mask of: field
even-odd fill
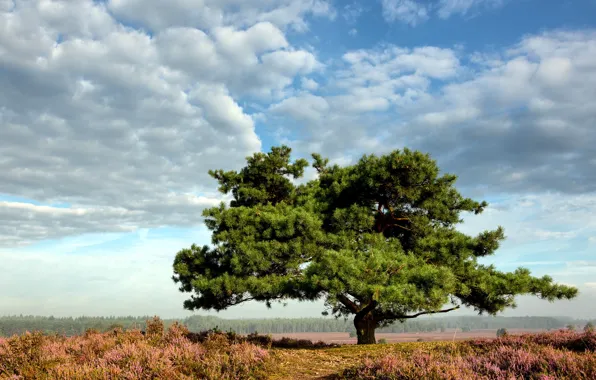
[[[464,332],[458,331],[411,333],[376,333],[377,341],[384,339],[389,343],[411,342],[422,341],[457,341],[480,338],[492,338],[496,337],[496,330],[473,330],[475,331]],[[327,343],[348,344],[356,344],[356,338],[350,338],[348,333],[344,332],[324,332],[322,333],[294,333],[270,334],[275,339],[280,339],[284,337],[295,339],[303,339],[315,341],[322,341]],[[544,330],[536,329],[508,329],[509,333],[518,335],[521,334],[545,332]]]
[[[347,334],[302,334],[277,340],[270,336],[253,334],[245,336],[213,330],[200,333],[191,333],[183,326],[177,324],[166,330],[159,319],[147,322],[147,332],[115,330],[103,333],[91,330],[80,336],[45,335],[36,332],[0,339],[0,379],[264,379],[493,379],[596,379],[596,333],[589,331],[580,333],[566,330],[518,335],[508,335],[498,338],[479,338],[480,334],[489,335],[489,331],[468,333],[468,339],[459,341],[407,342],[361,346],[317,343],[299,339],[305,337],[332,341],[345,340]],[[431,340],[454,335],[445,334],[379,334],[378,339],[418,339],[424,335]]]

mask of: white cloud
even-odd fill
[[[333,19],[337,13],[329,1],[321,0],[197,0],[175,0],[165,3],[153,0],[110,0],[108,7],[113,14],[120,19],[139,24],[154,31],[175,27],[189,27],[207,29],[223,26],[245,27],[261,22],[270,22],[281,28],[289,27],[297,31],[303,32],[308,30],[308,23],[305,19],[310,16]]]
[[[154,236],[160,226],[194,227],[201,222],[201,210],[222,200],[207,169],[239,169],[246,156],[261,149],[261,141],[290,144],[302,157],[316,151],[330,157],[333,163],[350,164],[364,153],[380,154],[405,146],[431,153],[442,169],[459,175],[458,189],[475,198],[502,194],[483,215],[471,217],[461,229],[472,233],[504,224],[508,238],[498,259],[507,267],[525,263],[536,268],[537,273],[550,273],[561,259],[569,263],[554,271],[557,280],[591,286],[594,270],[591,250],[596,232],[593,215],[596,210],[596,135],[592,124],[596,117],[596,32],[592,30],[554,31],[522,37],[514,46],[472,52],[459,47],[380,45],[364,49],[343,51],[320,62],[318,54],[298,32],[307,32],[312,16],[332,20],[338,14],[354,23],[363,10],[355,6],[335,10],[330,2],[315,0],[178,0],[167,3],[131,1],[77,1],[0,2],[0,124],[3,132],[0,147],[0,247],[12,247],[0,253],[7,274],[0,278],[0,287],[13,290],[0,300],[0,310],[17,307],[25,313],[61,309],[68,314],[98,310],[98,314],[132,312],[113,303],[109,311],[96,309],[124,292],[148,297],[123,303],[152,314],[151,304],[163,304],[163,313],[180,309],[184,294],[173,300],[175,285],[170,283],[171,261],[177,249],[195,242],[209,242],[206,236],[165,240]],[[383,1],[385,18],[414,25],[434,16],[466,15],[506,3],[495,1]],[[20,286],[24,268],[41,274],[28,289]],[[122,249],[123,233],[132,234],[141,241]],[[278,128],[279,134],[257,136],[255,127]],[[68,236],[53,246],[20,247]],[[309,167],[305,179],[314,179],[315,172]],[[163,282],[146,284],[153,277]]]
[[[503,6],[508,0],[439,0],[437,7],[438,16],[444,19],[448,18],[455,14],[466,15],[472,10],[483,9],[494,9]]]
[[[121,231],[163,225],[194,225],[200,222],[200,210],[219,196],[210,196],[216,184],[206,175],[209,169],[236,168],[243,163],[245,156],[261,149],[261,142],[255,131],[255,121],[239,98],[257,97],[257,102],[284,95],[296,77],[303,77],[323,67],[312,53],[292,47],[281,28],[287,26],[256,18],[251,25],[221,21],[209,26],[188,9],[201,5],[179,0],[162,9],[132,1],[113,1],[107,4],[81,0],[74,2],[58,1],[26,2],[11,10],[0,13],[0,61],[4,71],[0,79],[0,116],[4,143],[0,147],[3,193],[32,200],[30,206],[4,201],[0,217],[7,222],[0,229],[0,245],[27,244],[38,240],[95,231]],[[204,4],[204,13],[238,5],[241,13],[265,7],[271,12],[283,8],[297,20],[307,14],[321,15],[332,10],[323,1],[297,1],[278,4],[236,4],[232,2]],[[129,14],[151,25],[153,33],[124,26],[113,15],[124,15],[133,10],[140,12]],[[70,208],[44,208],[33,204],[68,203]],[[29,219],[18,213],[16,207],[28,207]]]
[[[137,230],[138,226],[157,227],[164,225],[195,225],[200,223],[200,218],[195,217],[193,221],[182,222],[190,215],[200,215],[203,208],[217,205],[223,198],[210,198],[188,194],[167,194],[161,197],[130,199],[120,207],[107,206],[63,207],[40,206],[27,203],[0,201],[0,246],[17,246],[30,244],[38,241],[94,232],[125,232]]]
[[[545,274],[556,272],[556,278],[571,278],[573,273],[586,268],[586,263],[593,261],[593,253],[585,242],[592,236],[596,236],[596,224],[593,220],[592,216],[596,207],[594,195],[584,195],[570,198],[552,194],[543,194],[535,196],[521,195],[509,196],[505,199],[489,201],[489,206],[481,215],[463,214],[464,223],[458,226],[458,230],[470,235],[475,235],[486,230],[492,230],[501,225],[505,230],[506,239],[495,255],[484,259],[488,263],[493,263],[499,268],[511,270],[521,266],[526,266]],[[594,271],[594,266],[580,273],[587,277]]]
[[[303,77],[301,80],[301,85],[303,89],[310,91],[315,91],[317,88],[318,90],[319,85],[315,80],[308,78]]]
[[[432,1],[420,0],[382,0],[383,16],[387,22],[393,22],[398,21],[414,27],[426,21],[436,14],[440,19],[447,19],[455,15],[466,16],[487,10],[492,10],[503,6],[509,1],[505,0],[436,0]]]
[[[308,94],[303,95],[286,99],[279,103],[272,106],[271,111],[278,113],[284,113],[290,115],[296,119],[311,122],[316,122],[321,120],[324,114],[329,109],[329,105],[325,98]]]
[[[473,52],[467,53],[474,58],[472,65],[464,66],[467,54],[459,49],[440,49],[435,47],[405,48],[385,45],[375,49],[345,52],[341,63],[330,64],[328,68],[338,68],[327,79],[327,85],[318,90],[318,94],[327,100],[330,109],[320,119],[326,122],[306,125],[309,142],[318,141],[323,150],[332,156],[348,149],[364,152],[359,140],[354,138],[371,132],[375,126],[374,138],[380,142],[381,152],[404,146],[430,152],[444,170],[458,174],[461,186],[490,189],[491,192],[542,192],[584,193],[596,190],[594,150],[596,139],[592,126],[595,117],[596,71],[596,32],[588,30],[572,32],[555,31],[522,38],[518,44],[489,55]],[[334,133],[327,138],[319,133],[323,126]],[[371,110],[383,111],[372,116],[362,114]],[[347,126],[352,129],[349,134],[344,133]]]
[[[382,0],[383,16],[387,22],[399,21],[414,26],[429,19],[429,7],[416,0]]]
[[[417,120],[421,122],[432,126],[436,126],[451,125],[468,121],[474,119],[480,115],[480,111],[476,108],[471,107],[469,108],[463,108],[452,110],[448,110],[441,112],[432,112],[421,115],[417,117]]]
[[[359,2],[353,2],[355,3],[348,4],[344,6],[342,13],[343,18],[345,19],[348,24],[355,24],[358,20],[362,13],[366,11],[364,7]]]
[[[271,70],[284,76],[289,77],[296,74],[308,74],[322,67],[313,54],[302,50],[297,51],[277,51],[265,54],[261,58],[263,64]]]
[[[226,27],[216,28],[213,32],[215,39],[220,47],[222,53],[229,56],[241,65],[255,63],[257,59],[255,55],[288,46],[288,44],[284,36],[280,30],[272,24],[268,22],[262,22],[252,26],[248,29],[244,30],[237,30],[232,27]]]

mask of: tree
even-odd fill
[[[578,289],[554,283],[551,277],[533,278],[527,269],[521,268],[509,273],[499,271],[492,265],[479,264],[477,259],[494,254],[505,237],[502,227],[472,237],[455,230],[461,212],[481,213],[488,204],[463,197],[454,187],[456,176],[449,174],[439,175],[439,168],[429,155],[406,149],[378,157],[374,155],[363,156],[356,164],[343,167],[331,165],[317,153],[312,155],[318,178],[301,185],[294,184],[289,177],[300,178],[309,163],[303,159],[290,161],[290,147],[273,147],[269,153],[257,153],[247,159],[247,165],[239,171],[208,171],[219,183],[219,191],[233,196],[229,206],[222,204],[204,211],[205,223],[212,232],[212,246],[192,246],[177,253],[173,265],[175,282],[180,284],[179,291],[193,293],[183,304],[186,309],[222,310],[250,300],[272,303],[294,299],[303,301],[324,300],[326,308],[323,314],[347,318],[353,315],[359,345],[375,343],[375,329],[426,314],[444,313],[466,306],[493,315],[515,305],[515,295],[532,294],[551,301],[576,297]]]
[[[496,333],[497,338],[498,337],[502,337],[508,335],[507,329],[505,328],[499,328]]]
[[[584,332],[588,333],[589,332],[594,332],[595,328],[593,323],[590,320],[589,323],[588,321],[584,327]]]

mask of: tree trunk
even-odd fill
[[[357,344],[376,344],[375,331],[377,325],[373,318],[371,312],[363,318],[358,318],[357,316],[354,320],[354,324],[356,329],[357,339]]]

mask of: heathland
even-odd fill
[[[156,317],[145,322],[142,329],[125,330],[120,327],[114,327],[104,332],[89,328],[82,335],[49,334],[35,331],[0,339],[0,378],[21,379],[288,379],[577,379],[596,379],[596,334],[589,323],[581,331],[574,331],[573,327],[545,332],[514,335],[501,328],[499,337],[450,341],[365,345],[341,345],[286,338],[274,340],[271,336],[254,333],[246,335],[212,329],[200,332],[192,332],[183,324],[174,322],[165,327],[163,321]]]

